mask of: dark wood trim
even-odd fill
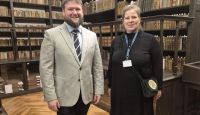
[[[185,13],[189,13],[189,5],[185,5],[183,6],[179,6],[164,8],[159,9],[148,11],[146,11],[141,13],[141,17],[153,16],[157,15],[161,15],[174,14]]]
[[[37,9],[47,9],[49,5],[47,4],[48,5],[40,4],[27,3],[21,2],[13,2],[14,7],[26,8]]]
[[[3,59],[5,60],[1,59],[0,61],[0,65],[10,64],[23,63],[27,63],[38,62],[39,60],[39,58],[31,58],[33,59],[27,58],[22,58],[18,59],[15,59],[17,60],[11,59]]]
[[[28,82],[27,69],[27,63],[22,63],[22,68],[23,72],[22,70],[23,78],[22,82],[23,80],[23,86],[24,90],[28,90]]]
[[[9,94],[2,94],[0,95],[0,99],[12,97],[17,96],[23,95],[36,92],[42,91],[42,88],[34,88],[36,89],[31,89],[24,91],[17,92]]]

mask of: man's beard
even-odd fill
[[[79,18],[79,19],[78,23],[74,23],[70,18],[66,17],[65,18],[65,22],[71,26],[75,28],[76,28],[83,23],[83,18]]]

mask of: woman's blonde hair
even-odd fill
[[[127,5],[123,8],[122,15],[122,20],[124,17],[126,12],[132,9],[134,9],[136,12],[139,18],[140,18],[141,9],[140,11],[140,9],[137,5],[133,4],[129,4],[131,5]]]
[[[134,10],[135,10],[140,20],[140,22],[141,22],[141,17],[140,16],[141,10],[138,5],[137,5],[133,3],[129,4],[131,5],[127,5],[123,8],[122,15],[122,22],[123,22],[125,15],[126,12],[133,9]],[[141,23],[140,24],[138,29],[141,30],[142,30],[142,28]]]

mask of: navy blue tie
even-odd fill
[[[78,58],[80,62],[81,59],[81,54],[80,45],[78,37],[78,33],[79,31],[75,29],[75,30],[72,31],[72,33],[74,36],[74,45]]]

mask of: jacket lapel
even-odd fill
[[[88,35],[84,27],[82,27],[82,52],[81,63],[81,65],[85,57],[87,51],[88,45]]]
[[[60,32],[62,35],[62,36],[66,43],[69,48],[73,54],[74,57],[77,63],[80,65],[80,63],[77,55],[75,50],[74,45],[73,39],[71,39],[70,33],[68,29],[67,28],[66,24],[64,22],[60,27]]]

